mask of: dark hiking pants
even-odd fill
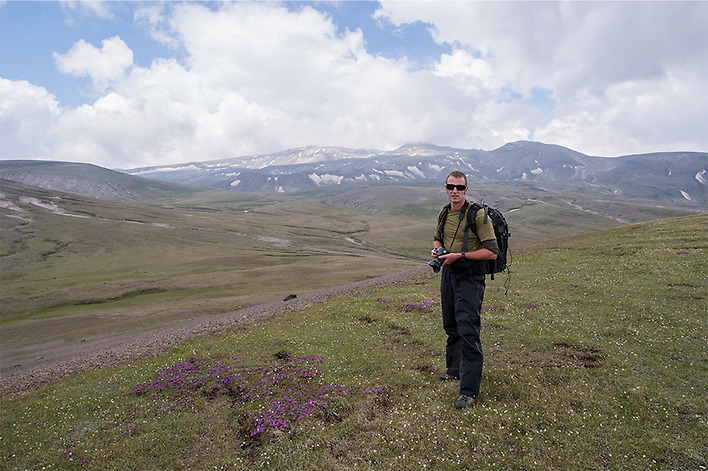
[[[480,338],[481,325],[480,314],[485,288],[485,275],[455,273],[448,267],[444,267],[441,271],[441,301],[443,324],[447,336],[446,351],[446,363],[448,375],[460,377],[460,393],[469,396],[476,396],[479,392],[481,380],[483,361],[483,354]]]

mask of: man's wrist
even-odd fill
[[[464,252],[461,252],[461,256],[460,259],[462,260],[466,260],[466,252],[462,251]]]

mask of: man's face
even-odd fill
[[[464,202],[467,189],[466,183],[464,178],[460,177],[449,176],[446,182],[446,190],[449,201],[454,206]],[[449,185],[453,185],[453,189],[449,189]],[[458,189],[464,187],[462,190]]]

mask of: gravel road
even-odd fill
[[[168,349],[197,336],[213,333],[234,326],[252,323],[279,313],[299,309],[336,297],[354,294],[358,291],[375,286],[432,274],[428,266],[413,269],[302,295],[287,301],[282,300],[249,307],[238,310],[152,330],[145,330],[89,337],[76,342],[59,341],[19,348],[2,350],[0,354],[0,392],[13,396],[29,391],[78,371],[104,368],[128,363],[139,359],[157,356]]]

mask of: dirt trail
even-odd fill
[[[299,309],[334,297],[354,294],[358,290],[425,275],[432,275],[428,266],[409,270],[302,295],[287,301],[275,301],[205,318],[197,319],[162,328],[96,336],[73,342],[58,341],[26,347],[0,351],[0,393],[14,395],[30,391],[48,383],[79,371],[109,367],[128,363],[139,359],[153,357],[189,339],[238,325],[249,324],[276,314]]]

